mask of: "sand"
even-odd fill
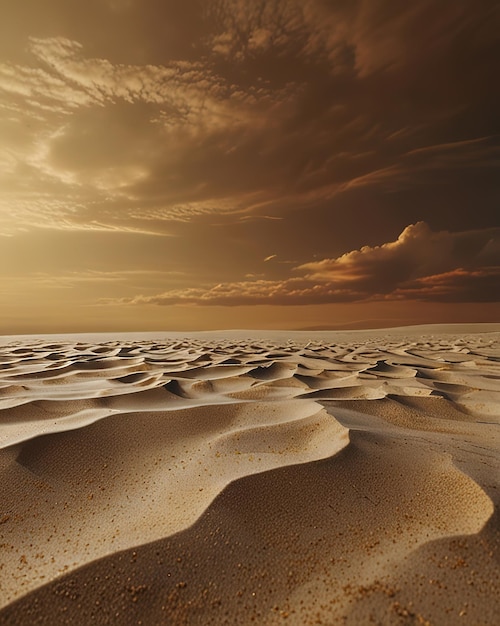
[[[412,327],[381,331],[259,333],[244,331],[159,335],[4,337],[0,344],[0,624],[6,624],[451,624],[497,626],[500,613],[499,522],[500,325]]]

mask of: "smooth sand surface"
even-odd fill
[[[309,333],[194,333],[189,336],[108,336],[8,337],[0,341],[0,624],[434,624],[497,626],[500,613],[499,520],[500,437],[500,324]]]

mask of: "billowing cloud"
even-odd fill
[[[260,304],[292,305],[391,299],[464,302],[475,301],[495,302],[498,298],[498,288],[500,284],[500,229],[493,229],[452,233],[447,231],[433,232],[426,223],[422,222],[406,227],[397,240],[373,247],[366,246],[336,258],[306,263],[294,268],[297,275],[280,281],[260,279],[218,284],[211,287],[169,291],[161,294],[120,300],[121,303],[170,305],[175,304],[218,305],[230,306]]]
[[[307,263],[296,268],[307,272],[310,279],[320,282],[350,282],[358,284],[369,284],[375,292],[379,285],[386,291],[405,281],[450,271],[459,267],[468,268],[500,264],[500,257],[492,244],[499,241],[500,229],[494,229],[453,233],[445,231],[434,233],[426,223],[420,222],[404,229],[397,240],[373,247],[367,246],[347,253],[338,258]]]

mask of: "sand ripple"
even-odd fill
[[[392,473],[404,470],[403,432],[434,433],[478,441],[475,429],[487,423],[492,429],[499,424],[500,380],[497,335],[487,334],[467,338],[455,336],[363,341],[349,343],[180,340],[165,342],[110,341],[99,343],[42,341],[0,346],[0,541],[4,556],[0,570],[0,605],[4,605],[66,573],[91,562],[202,526],[205,513],[225,502],[226,487],[239,479],[265,474],[270,490],[280,490],[274,470],[328,460],[332,467],[318,466],[318,498],[324,498],[330,470],[331,489],[351,489],[371,507],[381,507],[359,522],[343,496],[332,500],[342,525],[359,523],[363,541],[382,523],[399,499],[412,535],[389,542],[389,530],[377,540],[385,546],[381,565],[366,569],[366,582],[429,541],[455,535],[479,533],[493,513],[492,499],[478,483],[458,469],[454,452],[445,452],[443,441],[433,438],[430,446],[414,438],[412,455],[413,499],[418,508],[407,508]],[[305,602],[309,589],[324,595],[316,565],[308,577],[288,591],[288,602]],[[300,508],[298,483],[288,502]],[[379,474],[368,477],[370,457]],[[301,474],[290,470],[295,482]],[[349,548],[359,557],[359,548]]]

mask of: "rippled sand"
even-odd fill
[[[490,325],[465,334],[457,328],[411,328],[371,333],[267,333],[264,338],[237,332],[161,338],[9,338],[0,345],[0,616],[0,624],[338,624],[496,624],[500,613],[498,512],[500,393],[500,328]]]

